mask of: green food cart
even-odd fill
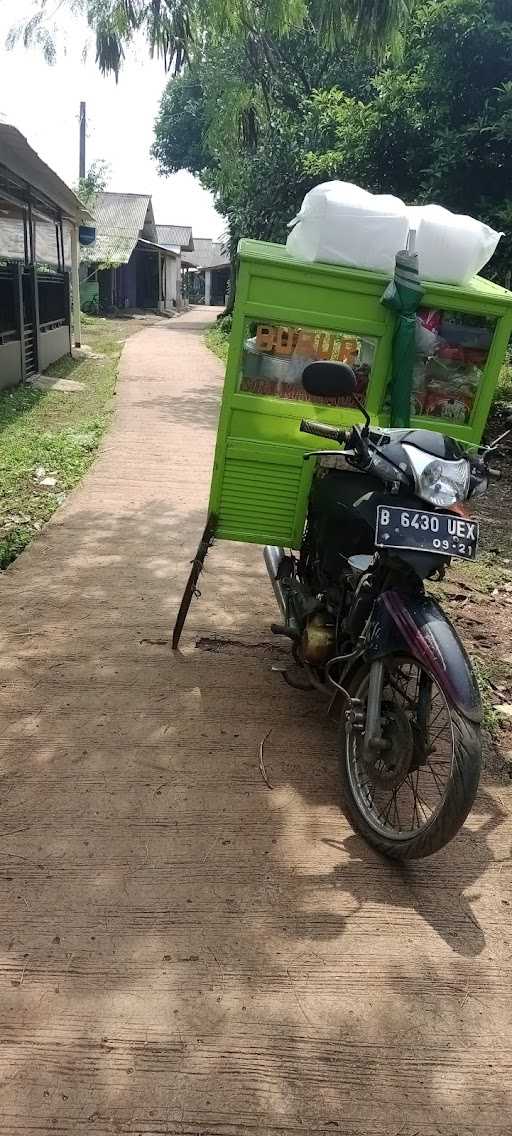
[[[206,552],[214,535],[222,539],[299,548],[302,538],[314,463],[302,460],[312,441],[298,430],[303,416],[346,427],[360,420],[360,412],[345,398],[312,400],[300,384],[303,368],[314,359],[344,360],[355,369],[358,396],[365,404],[374,425],[390,425],[389,391],[395,314],[380,303],[389,280],[382,274],[327,264],[301,262],[292,258],[283,246],[243,239],[239,247],[240,267],[213,472],[207,525],[197,552],[174,632],[172,646],[176,646]],[[411,425],[444,432],[467,443],[479,444],[512,330],[512,292],[478,276],[466,287],[425,282],[419,317],[418,346],[411,401]]]

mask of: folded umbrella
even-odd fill
[[[414,252],[415,233],[410,231],[407,250],[397,252],[394,276],[383,295],[381,302],[396,313],[397,317],[393,340],[392,359],[392,369],[390,389],[391,401],[391,426],[406,427],[410,426],[410,411],[416,351],[416,315],[424,290],[419,277],[418,255]]]

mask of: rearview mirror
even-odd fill
[[[354,394],[356,389],[356,378],[353,370],[348,364],[331,361],[316,361],[307,365],[302,374],[302,384],[307,393],[319,397],[337,397],[341,395],[347,395]]]

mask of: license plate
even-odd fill
[[[400,548],[418,551],[434,552],[442,555],[472,559],[476,556],[479,528],[478,523],[461,518],[457,515],[418,511],[391,506],[378,506],[375,542],[376,546],[386,548]]]

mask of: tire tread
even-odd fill
[[[456,834],[468,816],[476,797],[481,771],[481,727],[470,721],[448,702],[452,722],[454,742],[454,763],[444,803],[438,815],[431,825],[408,841],[397,842],[379,835],[369,825],[360,811],[351,789],[347,768],[347,742],[344,726],[341,730],[340,765],[344,808],[353,827],[366,841],[383,854],[394,859],[417,859],[429,856],[443,848]]]

